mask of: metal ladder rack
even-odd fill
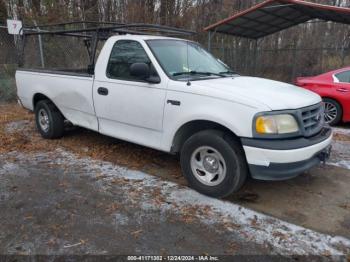
[[[23,64],[24,48],[25,48],[26,38],[32,36],[38,36],[40,40],[42,35],[57,35],[62,36],[83,38],[83,40],[88,51],[90,62],[87,70],[91,73],[94,72],[96,53],[99,41],[105,41],[111,36],[116,34],[123,35],[127,34],[142,35],[153,35],[176,36],[191,36],[197,33],[196,32],[179,28],[154,24],[136,23],[126,24],[110,22],[82,21],[74,21],[72,22],[51,24],[47,24],[23,27],[21,30],[22,36],[22,46],[20,56],[19,65]]]

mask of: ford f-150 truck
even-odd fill
[[[64,122],[69,121],[74,125],[90,129],[105,135],[128,141],[159,150],[179,155],[183,173],[191,187],[202,193],[216,197],[225,197],[240,189],[248,176],[262,180],[282,180],[292,178],[325,160],[329,154],[332,137],[332,130],[324,124],[324,109],[320,96],[307,90],[285,83],[254,77],[240,76],[193,41],[161,36],[123,34],[110,37],[105,43],[98,57],[93,74],[81,71],[57,71],[30,69],[19,69],[16,74],[19,101],[26,108],[35,112],[37,129],[45,139],[55,139],[64,135]]]

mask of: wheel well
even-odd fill
[[[40,93],[36,93],[33,98],[33,110],[35,113],[35,108],[38,102],[43,100],[47,100],[50,101],[56,110],[61,113],[64,119],[67,120],[62,112],[55,104],[51,99],[44,95]]]
[[[329,96],[322,96],[322,101],[324,99],[328,99],[333,100],[338,103],[342,110],[343,111],[344,110],[343,107],[342,103],[337,99],[334,98]]]
[[[233,138],[238,139],[238,137],[229,129],[222,125],[215,122],[203,120],[196,120],[187,123],[180,127],[176,133],[173,140],[171,151],[172,153],[176,153],[180,152],[181,149],[186,140],[194,134],[201,131],[211,129],[220,130],[226,133],[231,135]]]
[[[322,96],[322,100],[325,99],[330,99],[335,101],[340,105],[342,106],[341,102],[337,99],[333,97],[329,96]]]
[[[49,100],[51,101],[48,97],[40,93],[36,93],[33,98],[33,108],[35,109],[36,104],[40,101],[43,100]]]

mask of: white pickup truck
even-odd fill
[[[174,154],[179,153],[183,173],[190,186],[202,193],[216,197],[224,197],[240,189],[248,176],[263,180],[280,180],[292,178],[325,160],[329,156],[332,137],[332,130],[324,125],[323,114],[324,109],[320,97],[316,94],[289,84],[260,78],[241,76],[231,71],[226,65],[206,51],[197,43],[182,39],[157,36],[124,34],[110,37],[102,48],[95,66],[94,74],[80,71],[56,71],[25,69],[19,69],[16,74],[19,101],[26,108],[35,112],[37,128],[43,137],[52,139],[61,137],[64,133],[64,121],[113,137]]]

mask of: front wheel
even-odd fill
[[[243,150],[239,142],[223,132],[216,130],[206,130],[193,135],[186,141],[181,150],[181,155],[180,160],[183,173],[187,180],[190,186],[199,192],[214,197],[225,197],[239,190],[244,183],[248,174],[248,169]]]

